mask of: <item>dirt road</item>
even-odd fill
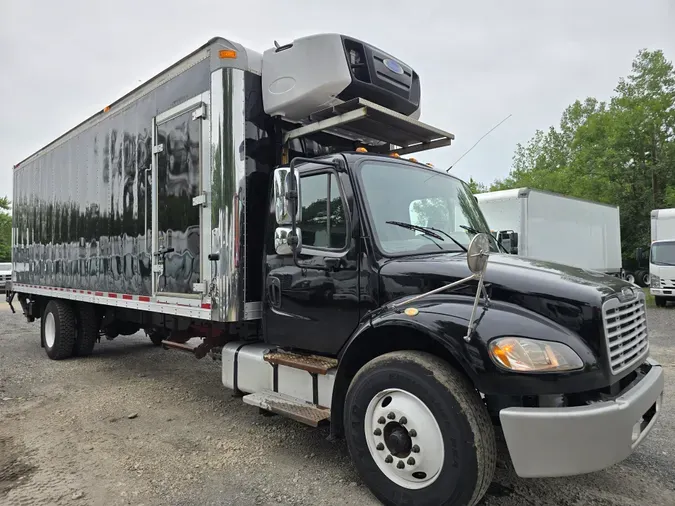
[[[48,360],[39,343],[39,325],[26,323],[20,315],[12,315],[5,304],[0,302],[0,505],[43,505],[247,505],[251,504],[364,505],[377,504],[351,467],[344,443],[328,443],[325,430],[316,430],[279,417],[262,417],[257,409],[247,406],[221,386],[219,363],[153,347],[144,335],[101,342],[92,357],[58,362]],[[483,506],[603,505],[610,506],[645,504],[675,506],[675,307],[649,310],[653,357],[666,366],[667,389],[662,418],[650,437],[629,460],[607,471],[570,479],[525,480],[516,478],[504,457]]]

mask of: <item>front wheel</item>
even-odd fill
[[[649,271],[647,271],[642,273],[642,282],[644,287],[649,287],[651,283],[650,275]]]
[[[655,296],[655,303],[657,307],[666,307],[667,303],[667,299],[661,296]]]
[[[635,284],[635,277],[633,273],[629,272],[628,271],[625,275],[625,280],[630,283]]]
[[[383,504],[458,505],[474,506],[483,497],[493,477],[496,460],[496,444],[492,425],[486,408],[479,395],[466,378],[438,357],[423,352],[408,351],[389,353],[373,359],[357,373],[347,392],[344,422],[350,455],[363,480]]]

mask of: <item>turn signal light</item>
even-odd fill
[[[219,53],[219,57],[222,59],[235,59],[237,56],[237,52],[234,50],[220,50]]]

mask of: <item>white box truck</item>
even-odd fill
[[[549,192],[527,188],[513,189],[477,194],[476,198],[487,222],[509,252],[527,257],[620,276],[622,271],[619,207],[569,197]]]
[[[663,209],[653,210],[651,214],[651,245],[649,257],[650,291],[655,298],[656,306],[665,307],[668,301],[675,301],[675,208]]]

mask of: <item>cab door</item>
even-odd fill
[[[208,187],[208,171],[204,166],[208,164],[209,156],[207,108],[210,96],[206,93],[184,102],[160,114],[153,121],[153,167],[152,171],[153,199],[152,247],[153,255],[153,294],[160,295],[199,298],[205,291],[203,258],[201,254],[203,238],[202,230],[208,230],[209,217],[205,210],[206,198],[203,188]]]
[[[276,216],[276,205],[271,205],[267,224],[266,259],[266,274],[264,312],[265,338],[270,344],[327,354],[336,354],[355,329],[360,319],[358,250],[360,242],[353,238],[356,218],[354,200],[348,174],[334,169],[306,164],[299,169],[300,218],[297,224],[301,238],[301,251],[298,257],[298,266],[283,244],[283,236],[291,227],[278,224]]]

